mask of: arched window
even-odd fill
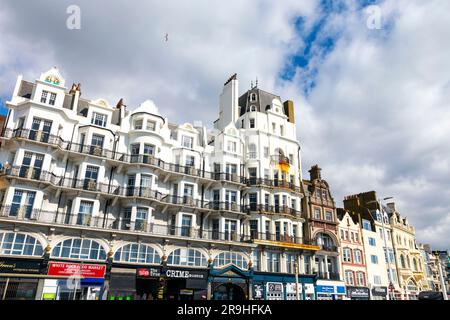
[[[346,271],[345,272],[345,280],[346,284],[350,285],[354,285],[354,275],[352,271],[348,270]]]
[[[256,93],[251,93],[250,96],[250,102],[253,102],[257,100],[257,96]]]
[[[5,255],[16,255],[39,256],[43,256],[43,248],[40,242],[34,237],[23,233],[6,232],[4,233],[0,233],[0,254]]]
[[[409,255],[408,257],[407,255],[407,262],[408,268],[411,268],[410,259]]]
[[[90,260],[97,260],[102,261],[106,260],[106,252],[102,246],[98,242],[94,240],[77,238],[71,238],[63,241],[57,244],[52,251],[51,256],[57,258],[83,259]]]
[[[316,239],[317,245],[321,246],[324,249],[331,249],[335,247],[334,242],[332,238],[327,234],[323,233],[319,233],[318,235],[317,233]]]
[[[365,286],[365,273],[363,272],[356,272],[357,285],[360,286]]]
[[[362,258],[362,254],[361,250],[357,249],[355,250],[354,251],[354,262],[358,264],[362,264],[363,263]]]
[[[114,256],[114,261],[119,262],[140,263],[144,263],[159,264],[161,260],[159,255],[153,247],[144,244],[140,244],[134,243],[132,244],[128,244],[122,247],[117,250]]]
[[[171,265],[192,266],[203,267],[207,267],[207,258],[203,255],[201,251],[194,249],[175,249],[168,257],[168,264]]]
[[[257,149],[256,144],[252,144],[254,143],[250,144],[248,148],[249,152],[249,158],[252,159],[256,159],[257,157]]]
[[[215,259],[214,262],[214,266],[219,267],[225,266],[229,264],[232,264],[242,269],[248,269],[248,264],[246,260],[243,255],[235,252],[222,252],[224,253],[220,253]]]
[[[343,248],[343,258],[344,262],[352,262],[352,256],[351,249],[349,248]]]
[[[415,258],[413,258],[413,271],[418,271],[418,269],[417,262]]]
[[[405,260],[403,255],[400,255],[400,259],[401,265],[402,268],[406,268]]]
[[[250,108],[250,111],[254,112],[257,111],[257,107],[254,105],[253,104]]]

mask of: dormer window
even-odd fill
[[[43,103],[47,103],[47,101],[49,105],[55,105],[56,98],[56,94],[48,91],[43,90],[41,95],[41,99],[40,102]]]
[[[105,127],[106,127],[107,120],[107,116],[106,115],[94,112],[92,116],[91,123],[98,126]]]
[[[143,121],[142,119],[138,119],[134,121],[134,129],[137,130],[141,130],[143,127]]]
[[[256,93],[251,93],[250,96],[250,102],[254,102],[257,101],[257,97]]]
[[[193,137],[186,136],[182,136],[182,143],[183,147],[185,147],[191,149],[193,148]]]
[[[42,91],[41,98],[41,103],[46,103],[48,94],[50,92],[46,91]]]
[[[156,127],[156,122],[152,121],[147,121],[146,129],[151,131],[155,131]]]

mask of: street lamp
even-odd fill
[[[447,289],[447,287],[444,281],[442,270],[442,265],[440,257],[436,254],[435,256],[437,257],[438,261],[439,279],[440,278],[442,292],[443,294],[443,298],[444,300],[448,300]]]
[[[391,265],[391,261],[388,250],[386,238],[386,231],[384,221],[384,214],[383,207],[381,201],[381,199],[377,198],[379,199],[367,202],[367,204],[373,203],[377,203],[380,208],[383,234],[383,239],[385,250],[386,258],[388,265],[389,286],[390,298],[392,300],[394,300],[393,289],[394,288],[393,283],[393,279]],[[393,197],[386,197],[382,199],[385,201],[391,199],[393,199]]]
[[[298,276],[299,272],[298,263],[296,260],[294,264],[295,272],[296,288],[296,300],[300,300],[299,297],[299,285]]]

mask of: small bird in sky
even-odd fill
[[[168,33],[166,33],[165,36],[165,40],[167,43],[168,39]]]

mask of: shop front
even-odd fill
[[[282,275],[274,273],[258,272],[254,272],[253,281],[253,300],[314,300],[314,276],[303,275],[299,275],[298,280],[298,291],[297,288],[297,283],[294,275]]]
[[[206,300],[207,296],[208,276],[208,270],[206,269],[183,268],[175,267],[165,267],[163,276],[166,282],[166,299],[171,300]]]
[[[42,278],[43,266],[43,260],[39,259],[28,259],[6,258],[0,257],[0,300],[35,300],[38,289],[39,279]]]
[[[48,264],[48,269],[46,278],[44,281],[41,299],[46,300],[99,300],[104,283],[106,268],[106,264],[75,263],[51,261]]]
[[[110,300],[199,300],[206,299],[207,293],[208,269],[154,266],[147,266],[143,267],[139,266],[133,267],[116,266],[111,269],[111,275],[108,295]]]
[[[377,287],[373,287],[371,291],[371,300],[387,300],[388,292],[388,287],[378,286]]]
[[[346,288],[347,294],[347,298],[349,298],[351,300],[369,300],[370,296],[370,292],[369,288],[365,287],[357,287],[347,286]]]
[[[209,270],[208,285],[208,299],[217,300],[252,300],[252,284],[253,272],[243,270],[233,265],[227,265],[229,266],[219,269],[212,268]]]
[[[346,290],[345,283],[341,281],[318,280],[316,282],[316,300],[343,300],[346,296]]]

